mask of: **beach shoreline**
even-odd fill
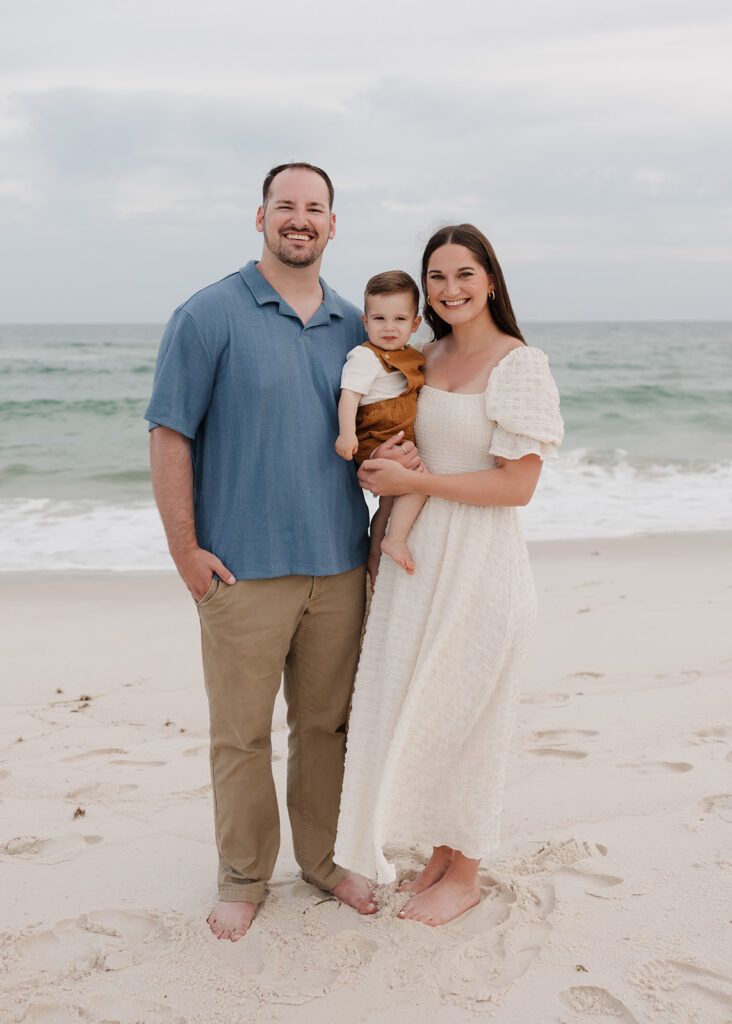
[[[0,574],[4,638],[0,772],[4,797],[0,860],[7,881],[2,943],[5,972],[2,1020],[60,1024],[75,1020],[209,1023],[213,1019],[257,1021],[451,1024],[479,1017],[505,1024],[578,1024],[616,1020],[630,1024],[727,1024],[732,1017],[732,977],[722,955],[730,924],[721,896],[730,879],[732,724],[729,708],[732,651],[726,638],[732,610],[732,532],[533,542],[529,545],[539,600],[538,632],[525,676],[508,770],[501,847],[483,866],[481,905],[442,930],[395,920],[392,896],[374,920],[363,919],[299,880],[286,822],[284,791],[287,741],[282,698],[274,709],[273,766],[283,817],[283,843],[270,895],[244,942],[217,944],[203,923],[215,895],[215,860],[207,747],[207,715],[194,604],[174,572],[43,571]],[[401,871],[415,870],[424,851],[400,850],[395,855]]]

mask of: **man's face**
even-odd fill
[[[335,236],[335,215],[330,212],[328,187],[322,177],[315,172],[300,167],[281,171],[272,181],[266,204],[258,209],[256,220],[257,230],[264,234],[264,245],[282,264],[297,268],[310,266],[319,260],[329,239]]]

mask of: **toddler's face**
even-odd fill
[[[370,295],[365,299],[366,310],[363,319],[370,342],[383,350],[395,350],[405,347],[421,322],[421,318],[417,313],[412,296],[408,292],[382,295]]]

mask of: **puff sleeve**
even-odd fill
[[[490,375],[485,394],[487,416],[496,423],[491,442],[490,454],[514,461],[528,454],[537,454],[544,460],[558,458],[557,450],[563,438],[564,427],[559,408],[559,395],[544,352],[536,348],[523,346],[513,350],[499,362]]]

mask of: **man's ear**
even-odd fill
[[[256,215],[255,222],[256,230],[260,233],[262,233],[264,229],[263,225],[264,219],[264,207],[263,205],[258,208]]]

